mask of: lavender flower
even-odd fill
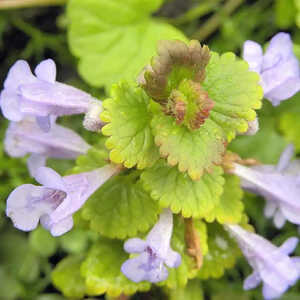
[[[280,32],[272,38],[264,56],[262,48],[260,45],[253,41],[246,41],[244,44],[243,57],[249,64],[251,70],[260,74],[261,80],[261,84],[263,88],[265,98],[271,101],[274,106],[279,105],[281,101],[290,98],[300,90],[300,74],[299,63],[293,52],[293,44],[289,34]]]
[[[118,168],[114,166],[108,165],[105,167],[89,172],[62,177],[51,168],[41,167],[35,173],[35,179],[43,186],[37,186],[30,184],[25,184],[18,187],[10,194],[7,200],[7,205],[6,212],[7,216],[11,218],[16,228],[25,231],[30,231],[36,228],[40,220],[43,227],[50,231],[53,236],[58,236],[63,234],[70,230],[73,226],[73,220],[72,215],[81,208],[88,198],[106,181],[113,175],[118,172]]]
[[[33,116],[42,130],[46,132],[50,130],[51,123],[50,116],[57,116],[79,114],[84,113],[88,113],[92,110],[98,111],[102,110],[101,102],[96,100],[90,95],[80,90],[68,85],[60,83],[56,81],[56,67],[53,60],[48,59],[43,61],[36,67],[35,72],[36,76],[33,75],[27,62],[23,60],[18,60],[10,69],[4,84],[4,88],[1,94],[0,103],[2,111],[5,117],[10,120],[16,122],[23,120],[25,116]],[[93,130],[98,130],[102,125],[99,114],[94,114],[91,115],[94,117],[93,121],[87,122],[87,127],[91,122],[94,127],[86,129]]]
[[[124,245],[125,251],[129,253],[141,253],[136,257],[129,259],[123,263],[121,270],[129,279],[135,282],[138,282],[146,280],[154,283],[166,280],[168,276],[168,272],[164,264],[171,268],[175,268],[179,266],[181,262],[181,257],[178,253],[171,249],[170,244],[173,225],[173,217],[172,212],[168,209],[164,209],[160,216],[159,220],[149,233],[147,236],[146,241],[138,238],[132,238],[126,241]]]
[[[247,290],[255,288],[263,281],[263,295],[265,299],[274,299],[278,298],[290,287],[295,284],[300,276],[300,257],[296,257],[290,258],[289,256],[295,249],[298,243],[298,239],[293,237],[288,239],[279,248],[275,246],[269,241],[258,235],[247,231],[237,225],[225,225],[226,230],[236,239],[244,255],[253,269],[253,273],[244,280],[244,289]]]
[[[42,131],[33,118],[26,117],[21,122],[11,122],[6,132],[4,144],[7,154],[13,157],[22,157],[29,153],[31,156],[28,160],[28,164],[29,170],[32,175],[37,168],[45,165],[47,157],[54,158],[61,158],[74,159],[78,156],[86,153],[90,147],[78,134],[71,130],[58,125],[52,120],[51,130],[47,132]]]
[[[300,161],[298,160],[290,161],[293,154],[293,146],[289,145],[284,151],[281,156],[277,166],[269,165],[256,166],[249,168],[235,163],[234,174],[235,174],[242,178],[242,187],[249,191],[262,196],[266,199],[267,203],[265,209],[265,213],[266,217],[274,217],[274,223],[277,228],[281,228],[287,219],[292,223],[300,225],[300,203],[299,199],[300,189]]]

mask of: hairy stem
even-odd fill
[[[224,6],[215,14],[209,19],[206,22],[203,26],[192,35],[192,38],[201,41],[205,39],[218,29],[224,18],[225,18],[231,15],[235,9],[241,5],[245,0],[228,0]]]
[[[200,243],[200,239],[198,234],[194,225],[193,219],[191,218],[186,218],[185,220],[184,218],[185,226],[185,240],[187,248],[188,255],[189,255],[195,259],[197,269],[200,269],[203,263],[203,257],[201,248]]]
[[[68,1],[66,0],[1,0],[0,3],[0,9],[6,9],[23,8],[37,6],[49,6],[62,5],[66,3]]]

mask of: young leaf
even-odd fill
[[[83,298],[85,293],[86,293],[86,289],[84,279],[80,274],[80,267],[83,259],[82,256],[76,255],[78,256],[72,255],[74,256],[69,256],[60,261],[52,273],[52,279],[53,283],[66,297],[73,298]]]
[[[191,180],[186,174],[178,172],[177,168],[169,166],[161,160],[151,168],[144,171],[141,176],[142,181],[146,190],[150,192],[151,196],[154,200],[158,201],[161,207],[169,207],[175,213],[180,213],[185,217],[191,217],[198,218],[203,217],[213,209],[218,203],[223,190],[224,179],[222,178],[223,170],[219,167],[214,166],[211,173],[205,173],[200,180],[196,181]]]
[[[142,88],[135,87],[133,83],[122,82],[112,88],[112,98],[104,101],[103,106],[105,109],[101,116],[104,121],[109,123],[102,128],[103,135],[110,136],[106,143],[107,148],[111,149],[110,154],[111,161],[118,163],[123,163],[125,167],[130,168],[136,166],[140,169],[147,167],[152,166],[159,157],[158,150],[154,143],[154,139],[150,127],[150,121],[152,116],[148,108],[149,102],[149,98]]]
[[[123,243],[122,241],[106,239],[103,238],[93,245],[82,265],[81,272],[84,277],[87,288],[87,294],[92,295],[99,295],[106,293],[110,296],[118,297],[121,294],[131,295],[138,291],[146,291],[150,289],[150,283],[147,282],[135,283],[126,278],[121,272],[121,265],[127,260],[129,256],[123,249]]]
[[[112,238],[118,238],[122,239],[135,236],[139,232],[143,232],[149,229],[156,221],[158,212],[158,206],[156,202],[152,200],[150,196],[142,187],[141,183],[136,181],[139,175],[138,173],[131,173],[133,174],[116,176],[104,184],[88,201],[84,207],[82,213],[83,217],[90,222],[91,229],[105,236]]]
[[[112,83],[116,83],[121,79],[131,80],[136,78],[141,70],[147,63],[155,52],[157,41],[164,39],[178,39],[185,40],[184,35],[178,30],[172,26],[152,19],[150,16],[162,4],[162,0],[112,0],[108,1],[104,0],[71,0],[68,4],[67,15],[70,23],[69,32],[69,42],[72,53],[79,58],[79,71],[85,80],[90,84],[96,86],[106,86],[108,89]]]
[[[248,128],[248,122],[255,119],[256,116],[255,109],[261,108],[262,88],[258,85],[259,77],[256,73],[248,71],[248,64],[242,61],[237,61],[235,55],[231,53],[227,53],[221,56],[215,53],[211,53],[210,59],[205,71],[205,78],[203,82],[197,84],[200,86],[194,91],[198,90],[207,106],[205,118],[202,111],[203,121],[200,117],[200,128],[196,130],[190,130],[189,126],[179,125],[182,119],[182,115],[188,107],[186,105],[178,112],[173,110],[172,116],[167,116],[160,110],[156,108],[155,115],[151,123],[156,144],[160,147],[160,155],[167,158],[168,163],[173,166],[178,164],[178,169],[182,172],[187,172],[192,179],[196,180],[200,178],[205,171],[209,171],[213,165],[221,162],[228,141],[231,141],[235,136],[237,132],[245,132]],[[176,96],[183,98],[175,103],[184,104],[184,93],[181,95],[177,89]],[[190,97],[193,84],[189,83],[189,88],[184,89]],[[200,88],[207,93],[207,97],[200,93]],[[181,72],[178,76],[182,80],[186,79],[181,77]],[[144,75],[146,79],[147,71]],[[182,88],[181,84],[177,88]],[[180,82],[178,78],[176,82]]]
[[[155,138],[155,142],[160,148],[160,155],[167,158],[168,165],[174,166],[178,163],[178,168],[180,172],[187,172],[193,180],[199,180],[205,170],[210,171],[214,164],[221,163],[223,154],[225,150],[225,139],[221,128],[217,126],[217,124],[209,119],[196,131],[191,131],[186,127],[177,125],[174,118],[169,116],[165,116],[162,112],[154,116],[151,124]]]
[[[244,207],[242,202],[243,192],[240,186],[240,181],[237,176],[229,175],[225,175],[225,181],[223,194],[221,195],[220,200],[217,206],[206,215],[205,214],[205,219],[209,222],[216,220],[220,223],[238,223],[241,221]]]
[[[221,277],[224,273],[225,269],[232,268],[234,265],[237,258],[240,254],[239,248],[238,247],[234,240],[231,239],[228,234],[223,228],[223,227],[215,223],[207,225],[208,247],[208,253],[204,257],[204,261],[203,265],[198,274],[198,278],[205,279],[212,277],[217,278]]]

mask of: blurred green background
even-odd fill
[[[59,300],[65,298],[51,285],[51,271],[57,262],[68,253],[80,253],[88,245],[87,237],[78,229],[58,239],[51,238],[46,231],[39,229],[30,234],[20,232],[14,229],[4,214],[5,200],[12,189],[21,184],[33,182],[28,175],[24,159],[11,159],[4,153],[3,144],[7,121],[0,115],[0,294],[0,300],[22,299],[27,300]],[[290,32],[295,44],[295,52],[300,58],[300,0],[167,0],[153,16],[173,25],[185,33],[188,38],[197,39],[206,44],[213,50],[219,52],[232,51],[239,55],[244,41],[249,39],[264,44],[275,34],[280,31]],[[62,81],[84,89],[100,98],[105,96],[104,89],[91,87],[80,78],[77,71],[77,59],[71,55],[68,47],[67,36],[68,21],[65,14],[65,1],[47,1],[61,5],[23,7],[26,1],[18,0],[0,0],[0,81],[2,85],[9,68],[17,59],[26,59],[32,67],[45,58],[51,58],[56,61],[58,69],[58,81]],[[240,137],[232,144],[231,149],[238,152],[243,158],[254,157],[265,163],[275,163],[280,153],[288,142],[294,142],[297,153],[300,153],[300,95],[296,96],[274,109],[265,99],[263,108],[259,113],[261,124],[261,131],[255,136],[250,138]],[[225,299],[236,300],[261,299],[261,291],[242,292],[242,279],[250,272],[250,268],[242,259],[233,270],[227,272],[222,279],[203,281],[203,288],[206,299],[217,300]],[[247,193],[245,201],[247,214],[258,232],[278,244],[288,236],[297,235],[297,228],[289,223],[280,231],[276,230],[270,221],[263,217],[263,201]],[[81,117],[62,118],[61,122],[80,133],[92,144],[95,137],[81,128]],[[164,299],[163,293],[155,289],[149,293],[136,295],[135,299]],[[280,299],[293,300],[300,299],[300,282]],[[59,162],[54,160],[49,163],[62,173],[72,166],[72,162]]]

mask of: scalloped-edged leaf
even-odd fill
[[[184,223],[181,217],[174,217],[174,227],[172,236],[171,245],[172,249],[180,253],[181,257],[181,265],[177,268],[168,268],[169,275],[167,279],[159,284],[159,285],[168,287],[169,289],[184,288],[189,280],[193,278],[197,275],[197,271],[195,261],[191,256],[187,255],[186,246],[184,235]],[[200,238],[203,240],[203,237]]]
[[[52,281],[55,286],[67,297],[74,298],[83,298],[84,294],[86,293],[86,289],[84,279],[80,273],[80,267],[83,259],[82,256],[77,255],[73,255],[65,258],[59,262],[52,273]]]
[[[178,169],[182,172],[187,172],[192,179],[196,180],[200,178],[205,171],[209,171],[213,165],[221,163],[227,142],[232,140],[235,136],[237,132],[245,132],[248,128],[248,122],[255,119],[256,115],[255,109],[260,108],[263,94],[262,89],[259,84],[259,77],[256,73],[248,71],[248,65],[246,62],[237,60],[233,53],[227,53],[221,56],[215,53],[211,53],[211,57],[206,69],[206,76],[204,82],[200,84],[208,94],[209,98],[215,103],[204,123],[198,130],[190,131],[187,127],[176,124],[176,120],[171,116],[166,116],[157,108],[151,124],[155,138],[155,142],[159,147],[160,155],[167,158],[168,163],[172,166],[178,165]]]
[[[211,278],[209,277],[217,278],[221,277],[226,269],[232,268],[240,254],[240,250],[234,240],[229,237],[228,233],[224,230],[222,226],[215,223],[207,224],[208,249],[208,253],[204,257],[204,262],[198,274],[199,278],[204,279]]]
[[[279,122],[279,127],[282,133],[288,141],[294,144],[295,150],[296,152],[300,152],[300,130],[299,115],[298,113],[290,112],[286,112],[280,117]]]
[[[233,53],[226,53],[220,56],[212,51],[210,60],[206,70],[206,76],[203,85],[204,89],[208,92],[209,96],[215,103],[215,104],[211,112],[211,119],[215,121],[226,133],[229,141],[235,137],[236,132],[245,132],[248,128],[248,121],[254,120],[256,116],[255,109],[261,108],[263,94],[263,90],[259,84],[259,77],[257,73],[249,71],[246,61],[238,60]]]
[[[110,296],[116,297],[122,294],[133,294],[139,291],[145,291],[149,290],[151,285],[147,282],[135,283],[126,278],[121,272],[121,265],[130,257],[123,249],[123,241],[113,240],[101,238],[98,242],[93,245],[82,265],[81,270],[82,277],[84,276],[87,289],[87,294],[92,295],[100,295],[106,293]]]
[[[201,281],[197,279],[193,279],[195,280],[190,280],[187,285],[183,288],[174,289],[169,291],[169,300],[202,300],[204,299],[203,288],[202,289]]]
[[[159,213],[157,204],[143,188],[141,183],[137,179],[139,175],[138,171],[128,175],[124,175],[116,176],[108,181],[97,191],[90,198],[85,205],[82,211],[82,217],[90,222],[90,228],[95,231],[106,237],[123,239],[127,237],[133,237],[139,232],[145,232],[156,222],[158,213]]]
[[[110,136],[106,142],[107,149],[111,149],[110,154],[111,161],[118,163],[123,163],[125,167],[130,168],[136,166],[140,169],[147,167],[152,166],[159,157],[158,150],[154,143],[154,139],[151,132],[150,123],[152,115],[148,108],[149,102],[149,98],[143,90],[143,89],[135,86],[134,83],[123,82],[112,87],[112,98],[108,99],[103,102],[103,106],[105,110],[101,115],[102,120],[109,123],[102,128],[103,135]]]
[[[204,217],[209,222],[216,220],[220,223],[239,223],[242,218],[244,207],[242,200],[243,195],[243,191],[240,186],[240,181],[237,176],[229,175],[225,174],[225,179],[224,190],[219,202],[215,208]]]
[[[169,165],[174,166],[178,164],[178,168],[180,172],[187,172],[193,180],[199,180],[205,170],[210,171],[214,164],[221,163],[225,149],[225,137],[221,128],[208,118],[199,130],[191,131],[186,126],[178,126],[174,118],[169,116],[166,116],[162,113],[158,113],[153,118],[151,124],[155,138],[155,143],[161,148],[159,149],[161,157],[166,157]]]
[[[72,0],[68,2],[67,15],[70,24],[68,33],[69,43],[72,53],[79,58],[79,72],[88,83],[94,86],[104,86],[108,87],[122,79],[130,80],[135,79],[154,54],[157,42],[162,39],[178,39],[185,40],[184,35],[178,30],[172,26],[150,18],[151,13],[158,9],[163,0],[109,0]]]
[[[142,173],[141,178],[145,189],[150,192],[152,198],[159,202],[160,207],[168,207],[175,213],[180,213],[185,217],[193,217],[198,218],[203,217],[213,209],[218,203],[223,190],[224,180],[222,176],[223,172],[222,168],[215,166],[211,173],[205,173],[199,181],[194,181],[186,174],[178,172],[177,167],[170,167],[164,162],[161,160],[151,168],[147,169]]]

